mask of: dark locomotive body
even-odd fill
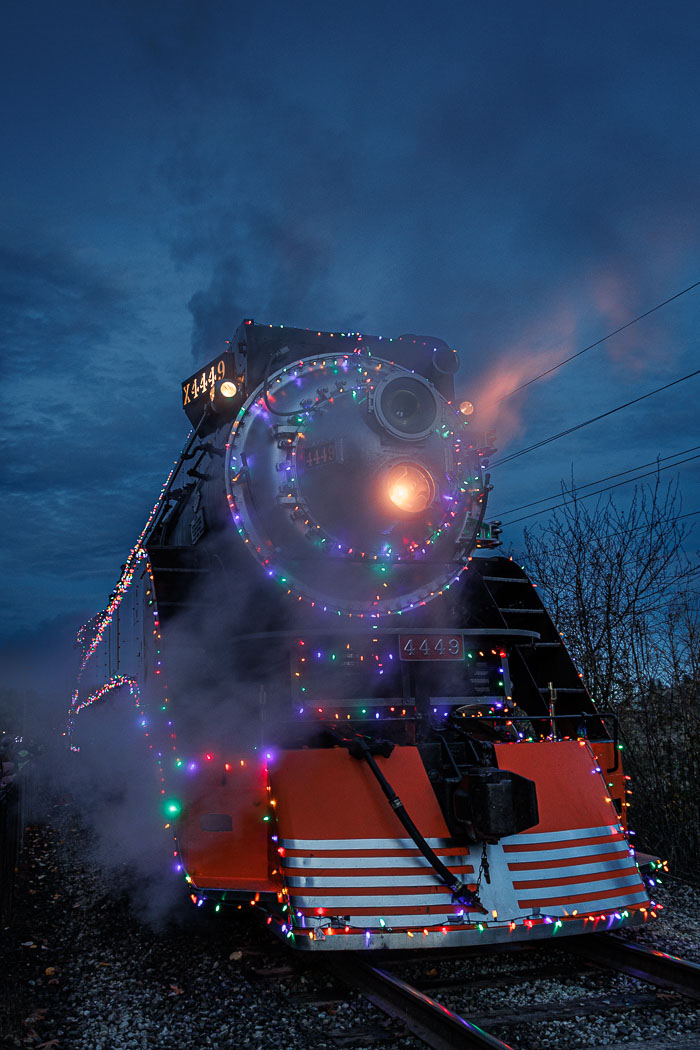
[[[74,748],[90,746],[93,711],[128,708],[159,774],[166,819],[175,831],[177,859],[196,902],[253,900],[297,946],[316,949],[414,946],[518,940],[642,922],[651,905],[626,835],[624,780],[618,751],[525,572],[511,560],[491,554],[498,530],[485,521],[490,449],[473,437],[469,403],[454,403],[455,353],[439,340],[409,335],[393,340],[242,323],[227,352],[183,384],[183,404],[194,429],[126,566],[108,608],[81,632],[84,658],[70,716]]]

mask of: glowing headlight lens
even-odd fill
[[[403,462],[396,465],[390,469],[387,479],[387,493],[390,500],[397,508],[407,513],[418,513],[427,509],[433,501],[435,493],[435,486],[432,478],[427,470],[415,463]]]
[[[469,400],[465,400],[460,403],[459,410],[462,415],[467,416],[473,414],[474,410],[474,406]]]
[[[235,396],[237,392],[237,387],[235,383],[226,379],[219,385],[219,391],[221,395],[227,398],[231,398]]]

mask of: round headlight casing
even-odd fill
[[[373,400],[373,408],[376,417],[385,430],[393,436],[411,441],[421,440],[431,433],[438,419],[439,407],[434,390],[426,380],[413,374],[386,378],[376,389]]]
[[[427,511],[435,498],[436,489],[433,477],[427,469],[419,463],[404,461],[393,465],[387,472],[386,483],[386,489],[387,495],[393,506],[400,511],[410,515],[420,514]]]

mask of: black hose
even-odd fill
[[[298,410],[293,411],[281,412],[275,409],[270,405],[269,398],[269,392],[268,387],[269,377],[272,365],[280,356],[284,356],[279,348],[274,354],[269,357],[266,365],[263,383],[263,398],[268,412],[275,415],[287,418],[294,416],[298,414]]]
[[[428,844],[406,810],[402,802],[380,769],[373,755],[368,741],[360,735],[350,741],[344,740],[343,743],[354,757],[366,761],[373,773],[396,815],[416,845],[439,877],[448,887],[457,901],[469,909],[487,913],[477,895],[469,891],[466,884],[450,871]]]

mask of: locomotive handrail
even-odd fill
[[[613,738],[614,756],[615,760],[613,766],[606,770],[607,773],[611,773],[616,772],[620,765],[619,746],[619,717],[613,712],[604,712],[600,714],[601,719],[608,718],[612,721],[613,729]]]
[[[179,471],[192,455],[190,451],[199,434],[200,429],[210,414],[210,409],[208,404],[204,410],[201,417],[188,436],[186,443],[168,481],[160,494],[157,509],[150,524],[141,539],[142,546],[147,546],[149,539],[162,521],[164,508],[167,504],[169,495]]]
[[[587,738],[588,732],[587,721],[603,722],[606,718],[612,720],[612,737],[602,738],[605,742],[612,742],[615,755],[615,764],[605,771],[609,773],[615,772],[619,767],[619,718],[614,712],[595,712],[581,712],[561,714],[533,715],[490,714],[485,718],[490,722],[501,722],[505,724],[520,722],[530,722],[545,721],[554,723],[560,720],[571,721],[579,719],[583,732],[583,736]],[[472,705],[462,705],[457,711]]]

